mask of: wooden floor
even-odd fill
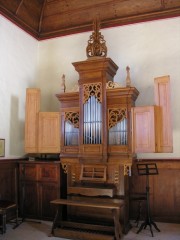
[[[11,228],[14,227],[10,224],[7,225],[7,232],[3,235],[0,234],[0,240],[65,240],[61,238],[52,237],[48,237],[49,234],[51,230],[52,222],[48,222],[42,221],[41,223],[37,223],[26,221],[25,220],[19,227],[14,230]],[[128,234],[123,236],[123,240],[180,240],[180,224],[158,223],[156,222],[157,225],[161,232],[158,232],[153,228],[154,237],[152,238],[148,225],[147,229],[143,229],[139,234],[136,234],[136,233],[138,229],[132,221],[133,228],[132,226],[132,228],[129,232]]]

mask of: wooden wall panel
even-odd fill
[[[0,160],[0,199],[8,200],[12,201],[16,201],[17,199],[17,173],[18,175],[17,169],[17,165],[16,161],[7,160],[7,159],[5,160]]]
[[[18,176],[18,166],[16,162],[16,160],[10,160],[6,159],[4,160],[0,160],[0,199],[3,200],[8,200],[14,202],[18,204],[18,184],[17,180]],[[13,210],[8,211],[7,218],[7,220],[14,218],[16,213],[15,209],[11,209]]]
[[[155,218],[159,218],[160,220],[167,219],[167,221],[169,221],[173,220],[178,222],[178,218],[180,221],[180,184],[179,179],[180,173],[180,169],[169,169],[165,167],[166,168],[160,168],[159,170],[159,174],[155,180],[154,178],[153,185],[154,192],[153,199],[153,207],[152,211]]]
[[[151,212],[154,220],[168,222],[180,222],[180,159],[174,160],[176,159],[165,159],[167,160],[160,159],[156,160],[156,159],[147,160],[149,159],[144,159],[139,162],[142,163],[156,163],[158,168],[159,174],[153,176],[149,176],[150,192],[150,200]],[[137,165],[136,167],[137,161],[133,163],[132,172],[132,177],[130,177],[130,193],[139,192],[145,192],[146,182],[146,176],[138,176],[137,171]],[[130,218],[135,217],[136,213],[135,204],[130,203]]]

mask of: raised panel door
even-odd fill
[[[133,152],[138,153],[147,152],[151,153],[157,151],[158,133],[157,131],[158,127],[158,108],[155,106],[147,106],[143,107],[133,107],[132,110],[132,142]]]
[[[37,182],[27,181],[25,182],[21,182],[20,185],[20,208],[22,217],[24,218],[28,217],[29,218],[38,218],[39,207],[38,194],[38,186]]]
[[[19,168],[20,178],[21,181],[28,181],[28,180],[32,181],[36,181],[38,176],[37,173],[37,165],[32,163],[25,164],[21,163],[23,164],[20,164]]]
[[[59,184],[53,183],[39,183],[39,189],[40,207],[40,215],[41,219],[47,219],[51,220],[54,218],[56,210],[50,203],[50,201],[60,198],[60,189]]]
[[[38,113],[40,110],[40,89],[34,88],[28,88],[26,91],[26,102],[25,121],[25,152],[28,153],[37,153],[38,151],[38,134],[37,136],[38,130]]]
[[[38,152],[43,153],[59,153],[60,151],[60,113],[58,112],[40,112],[39,115],[39,122],[38,141]]]
[[[172,116],[170,102],[170,77],[168,76],[161,76],[163,77],[159,77],[155,78],[155,101],[156,105],[160,106],[161,114],[160,113],[161,120],[160,137],[160,141],[159,145],[158,152],[172,152],[173,150],[173,145],[172,126]]]

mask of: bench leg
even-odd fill
[[[51,231],[51,235],[55,234],[54,233],[54,230],[56,226],[56,224],[59,214],[59,207],[57,207],[55,218],[54,218]]]
[[[122,230],[121,225],[119,221],[119,215],[117,209],[112,209],[112,212],[114,221],[115,235],[116,240],[120,240],[122,236]]]

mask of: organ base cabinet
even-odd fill
[[[50,201],[56,198],[60,198],[60,162],[46,162],[48,161],[36,162],[22,161],[19,163],[20,179],[20,212],[23,218],[30,218],[52,220],[54,215],[55,211],[50,204]]]

